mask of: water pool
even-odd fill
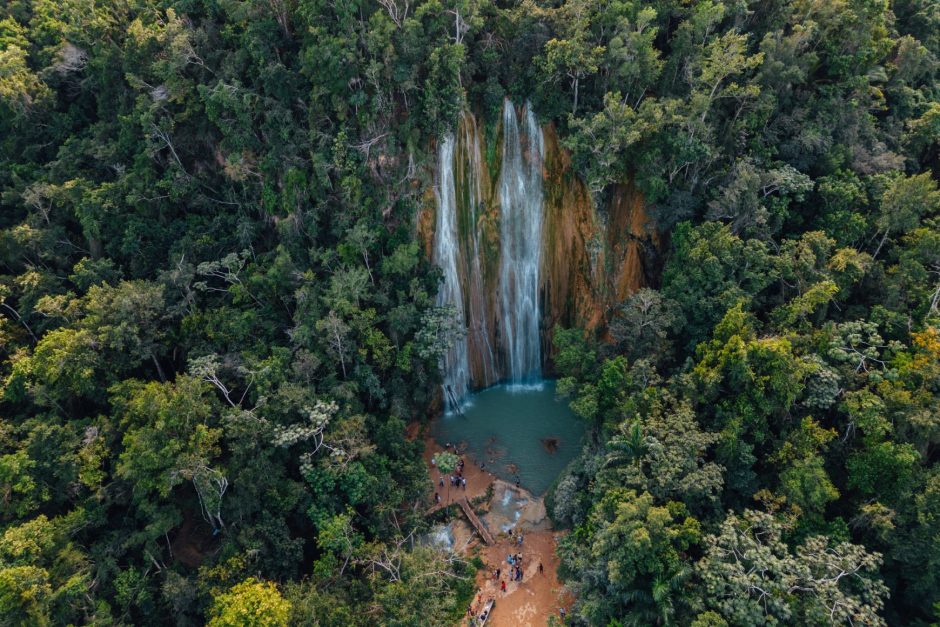
[[[463,408],[463,414],[449,413],[434,421],[431,433],[440,444],[456,443],[476,461],[485,463],[487,469],[501,478],[511,482],[519,481],[521,486],[538,496],[542,496],[564,468],[580,451],[585,424],[569,409],[567,400],[555,400],[555,381],[545,381],[536,386],[523,386],[497,385],[471,395]]]

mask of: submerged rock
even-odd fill
[[[543,438],[540,440],[544,449],[549,453],[552,454],[556,453],[560,444],[559,438],[555,437],[550,437],[546,438]]]

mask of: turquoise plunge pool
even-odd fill
[[[478,463],[483,462],[487,470],[506,480],[514,483],[518,480],[521,486],[537,496],[542,496],[568,463],[579,453],[585,424],[568,408],[568,400],[555,400],[555,381],[547,380],[535,386],[496,385],[469,396],[461,414],[455,412],[444,415],[433,423],[432,434],[440,444],[456,444]]]

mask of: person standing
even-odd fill
[[[505,593],[507,589],[505,580],[501,580],[501,590],[504,594]]]
[[[544,574],[544,571],[542,562],[540,560],[538,567],[539,574],[542,575]]]

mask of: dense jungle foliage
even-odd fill
[[[473,589],[471,564],[412,546],[425,507],[427,471],[404,426],[425,416],[436,394],[449,320],[433,303],[440,279],[416,237],[416,215],[432,182],[433,144],[468,106],[495,121],[504,97],[530,99],[545,122],[554,122],[600,208],[613,183],[634,180],[663,236],[661,281],[621,303],[604,334],[557,328],[554,366],[574,409],[593,428],[584,452],[551,491],[550,514],[570,531],[561,545],[562,574],[578,598],[568,622],[587,625],[928,624],[940,620],[940,131],[940,4],[932,0],[9,0],[0,7],[0,620],[3,624],[420,625],[457,623]]]

